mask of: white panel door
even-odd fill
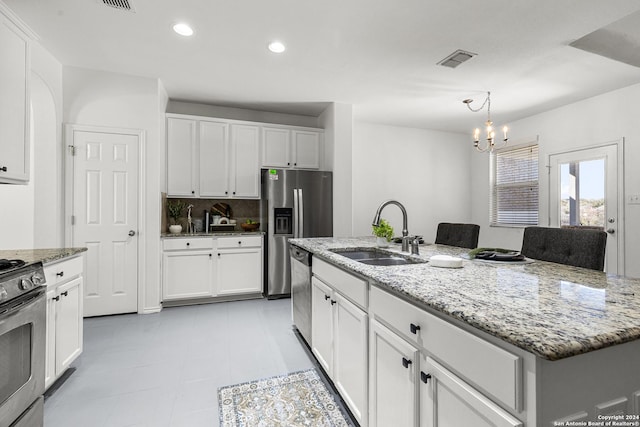
[[[200,251],[165,251],[163,257],[163,300],[181,299],[209,297],[214,296],[213,287],[213,272],[214,267],[212,250]]]
[[[333,293],[332,289],[313,276],[312,281],[312,340],[312,351],[323,368],[331,378],[333,374],[333,318],[332,299]]]
[[[82,309],[82,277],[78,277],[63,285],[58,288],[58,299],[56,303],[55,342],[55,371],[57,377],[70,366],[72,361],[78,357],[82,351],[83,338]]]
[[[196,132],[196,121],[187,119],[167,118],[167,192],[168,196],[196,197],[198,192],[196,186],[197,169],[195,168],[196,162],[195,158],[197,145]]]
[[[260,293],[263,287],[262,278],[262,252],[261,248],[241,248],[243,249],[219,250],[217,254],[216,287],[215,291],[217,295],[231,295],[251,293]]]
[[[317,132],[301,131],[292,130],[292,135],[294,150],[294,162],[293,166],[297,168],[314,169],[318,169],[320,166],[320,142],[321,134]]]
[[[290,153],[290,137],[291,133],[289,129],[262,127],[262,167],[287,167],[291,166]]]
[[[138,240],[138,168],[138,135],[73,130],[73,141],[76,153],[73,157],[73,214],[76,220],[72,230],[73,246],[88,247],[85,268],[84,317],[133,312],[137,312]]]
[[[621,205],[622,164],[619,150],[621,149],[616,143],[599,147],[583,149],[549,156],[549,225],[553,227],[569,226],[595,227],[607,231],[606,258],[605,269],[608,273],[624,275],[624,261],[623,228],[622,217],[619,213]]]

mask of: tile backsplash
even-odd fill
[[[258,222],[260,221],[260,200],[230,199],[214,199],[174,198],[168,199],[165,193],[162,193],[162,228],[161,232],[167,232],[170,221],[167,210],[167,200],[175,201],[179,200],[183,202],[186,206],[193,205],[192,212],[192,219],[197,225],[201,220],[204,224],[204,211],[207,210],[211,212],[212,207],[217,204],[225,204],[229,205],[231,213],[231,219],[237,219],[237,224],[236,229],[241,231],[240,224],[249,219]],[[183,230],[186,230],[187,220],[187,209],[185,208],[179,223],[183,226]]]

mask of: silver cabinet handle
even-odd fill
[[[136,232],[134,230],[130,230],[128,234],[128,235],[132,237],[135,236]]]

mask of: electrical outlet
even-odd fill
[[[640,195],[636,194],[634,195],[629,195],[628,198],[628,204],[640,205]]]

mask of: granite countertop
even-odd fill
[[[375,238],[318,238],[314,239],[290,239],[291,243],[310,251],[316,256],[370,279],[377,286],[403,296],[416,304],[429,307],[447,316],[461,321],[547,360],[556,360],[635,340],[640,338],[640,280],[611,275],[602,272],[541,261],[525,264],[491,263],[479,260],[463,260],[463,268],[449,269],[434,267],[428,263],[397,266],[369,266],[331,252],[331,249],[375,247]],[[420,245],[421,258],[427,259],[436,254],[459,256],[468,253],[467,249],[441,245]],[[400,252],[400,245],[392,245],[388,250]]]
[[[161,238],[179,238],[202,237],[217,237],[222,236],[245,235],[261,235],[265,233],[261,231],[246,232],[241,230],[234,230],[232,231],[218,231],[206,233],[205,232],[187,233],[180,233],[176,234],[172,233],[161,233]]]
[[[6,250],[0,250],[0,259],[19,259],[23,260],[28,264],[32,264],[38,262],[45,264],[51,263],[65,258],[74,256],[88,250],[84,247],[71,248],[56,248],[34,249]]]

